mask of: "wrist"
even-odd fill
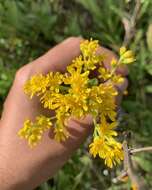
[[[28,180],[26,180],[26,175],[21,174],[17,168],[16,166],[17,166],[15,162],[14,161],[13,156],[11,156],[10,150],[9,143],[4,140],[5,139],[7,135],[5,134],[2,135],[2,130],[0,130],[0,145],[1,149],[0,156],[0,189],[3,190],[27,190],[27,188],[23,185],[27,184],[24,182]],[[4,137],[5,135],[5,138],[1,138]]]
[[[18,176],[17,171],[13,171],[9,166],[10,164],[7,164],[7,159],[1,157],[3,156],[1,154],[0,161],[0,184],[1,190],[22,190],[20,189],[24,190],[25,189],[24,186],[24,180],[23,180]],[[10,160],[9,162],[11,162],[11,157]],[[10,163],[12,164],[14,163]]]

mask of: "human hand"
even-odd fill
[[[81,39],[73,37],[64,41],[36,60],[24,66],[17,73],[14,82],[7,98],[4,104],[4,108],[0,124],[0,145],[1,149],[0,158],[0,184],[1,190],[29,190],[34,188],[51,177],[61,168],[71,155],[80,145],[90,133],[92,129],[92,121],[90,116],[86,117],[84,120],[78,121],[71,119],[68,124],[68,129],[70,133],[70,137],[65,142],[61,143],[56,142],[53,138],[53,131],[46,132],[40,144],[36,147],[32,149],[27,146],[27,142],[20,139],[17,135],[17,133],[22,126],[24,121],[28,118],[32,120],[38,115],[42,114],[46,115],[51,113],[50,112],[41,108],[40,104],[37,98],[30,99],[23,93],[23,84],[33,75],[39,73],[47,74],[50,71],[60,71],[64,72],[66,70],[66,66],[70,63],[72,59],[79,55],[80,51],[79,47]],[[107,68],[111,60],[115,55],[110,51],[102,47],[99,51],[107,55],[107,59],[104,63]],[[124,76],[127,74],[126,69],[121,68],[116,71]],[[126,87],[128,82],[126,82],[118,88],[122,92]]]

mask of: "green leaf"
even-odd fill
[[[152,166],[151,161],[146,158],[145,157],[140,155],[140,156],[137,157],[137,156],[134,157],[134,161],[135,159],[136,161],[144,171],[149,172],[151,172],[152,170]]]
[[[148,93],[152,93],[152,85],[147,85],[145,88],[146,92]]]
[[[147,37],[146,41],[147,39],[147,45],[149,50],[152,52],[152,24],[150,24],[148,28],[146,36]]]
[[[50,188],[48,183],[46,182],[44,182],[44,183],[40,185],[40,190],[51,190],[51,188]]]
[[[97,78],[92,78],[94,79],[90,79],[88,82],[88,86],[90,87],[95,86],[97,86],[99,82]]]
[[[148,74],[152,75],[152,64],[149,64],[145,66],[145,68]]]

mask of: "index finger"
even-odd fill
[[[45,74],[51,71],[58,71],[63,72],[65,71],[68,64],[70,64],[73,59],[80,54],[80,43],[82,39],[83,38],[77,37],[71,37],[65,40],[61,43],[57,45],[42,56],[32,62],[32,68],[33,74],[37,73],[41,73]]]

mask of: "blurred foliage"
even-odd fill
[[[130,47],[137,54],[137,63],[130,67],[129,82],[130,84],[128,89],[129,95],[125,97],[122,106],[124,111],[121,117],[121,131],[130,131],[131,135],[130,146],[135,147],[151,146],[152,126],[152,52],[152,0],[120,0],[116,1],[110,0],[70,0],[72,1],[63,0],[0,0],[0,107],[1,107],[12,83],[14,75],[17,69],[23,65],[31,61],[42,54],[54,45],[69,36],[82,36],[86,38],[92,37],[101,41],[103,45],[115,51],[116,52],[123,43],[126,35],[126,30],[131,28],[131,38],[128,42]],[[100,160],[94,160],[89,157],[87,153],[87,146],[88,142],[86,142],[81,149],[79,149],[58,174],[52,179],[38,187],[39,190],[96,190],[100,189],[117,190],[126,190],[130,189],[130,184],[121,183],[115,184],[113,179],[120,173],[120,167],[110,171],[105,168]],[[137,154],[134,158],[134,162],[139,166],[139,175],[142,175],[151,190],[152,186],[152,156],[149,152],[145,154]],[[133,26],[131,25],[134,14],[139,3],[140,8],[136,16],[135,22]],[[130,21],[128,25],[125,25],[124,20]]]

